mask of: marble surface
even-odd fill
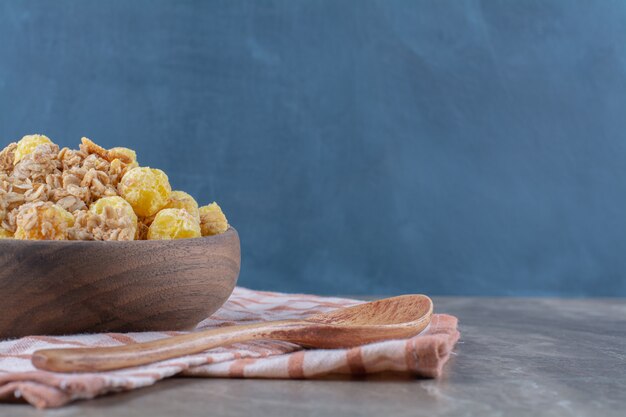
[[[422,380],[383,376],[352,380],[292,381],[235,380],[174,378],[145,389],[72,404],[62,409],[41,412],[24,405],[0,405],[0,416],[119,416],[130,417],[182,415],[189,416],[268,416],[281,415],[304,416],[550,416],[621,416],[626,408],[626,299],[571,300],[520,298],[444,298],[435,298],[436,311],[456,314],[460,318],[462,337],[442,379]]]

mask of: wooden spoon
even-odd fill
[[[153,341],[113,347],[55,349],[37,350],[32,357],[32,364],[39,369],[58,372],[84,372],[105,371],[147,364],[177,357],[198,353],[216,347],[253,340],[266,339],[292,342],[306,347],[327,348],[343,348],[357,346],[383,340],[408,338],[418,334],[430,324],[433,308],[432,300],[424,295],[403,295],[335,310],[327,313],[314,315],[302,320],[286,320],[225,327],[191,333]]]

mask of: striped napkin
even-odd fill
[[[36,370],[30,363],[30,355],[36,350],[46,348],[102,346],[113,346],[153,340],[183,333],[179,332],[162,332],[87,334],[67,336],[32,336],[14,340],[0,341],[0,401],[24,400],[38,408],[58,407],[75,400],[86,399],[113,392],[141,388],[173,375],[204,377],[283,378],[317,378],[333,374],[353,375],[392,371],[433,378],[440,375],[442,368],[459,336],[456,317],[435,313],[429,327],[421,334],[410,339],[386,341],[349,349],[305,350],[294,344],[277,341],[257,341],[212,349],[202,353],[164,361],[144,366],[109,372],[74,374],[53,373]],[[238,287],[227,302],[217,313],[198,324],[197,328],[202,329],[263,321],[298,318],[360,303],[356,300],[298,294],[289,294],[255,291]]]

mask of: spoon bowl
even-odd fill
[[[361,304],[351,307],[339,309],[328,313],[318,314],[304,320],[311,324],[303,331],[299,332],[298,336],[293,335],[291,340],[305,347],[330,348],[348,347],[370,343],[382,340],[407,338],[415,335],[422,331],[429,323],[433,312],[433,304],[430,298],[424,295],[404,295]]]

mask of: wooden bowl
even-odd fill
[[[221,235],[193,239],[116,242],[88,241],[31,241],[8,239],[0,239],[0,339],[42,334],[71,334],[84,332],[137,331],[157,331],[189,329],[221,307],[229,297],[236,284],[240,269],[240,244],[238,235],[234,227]]]

